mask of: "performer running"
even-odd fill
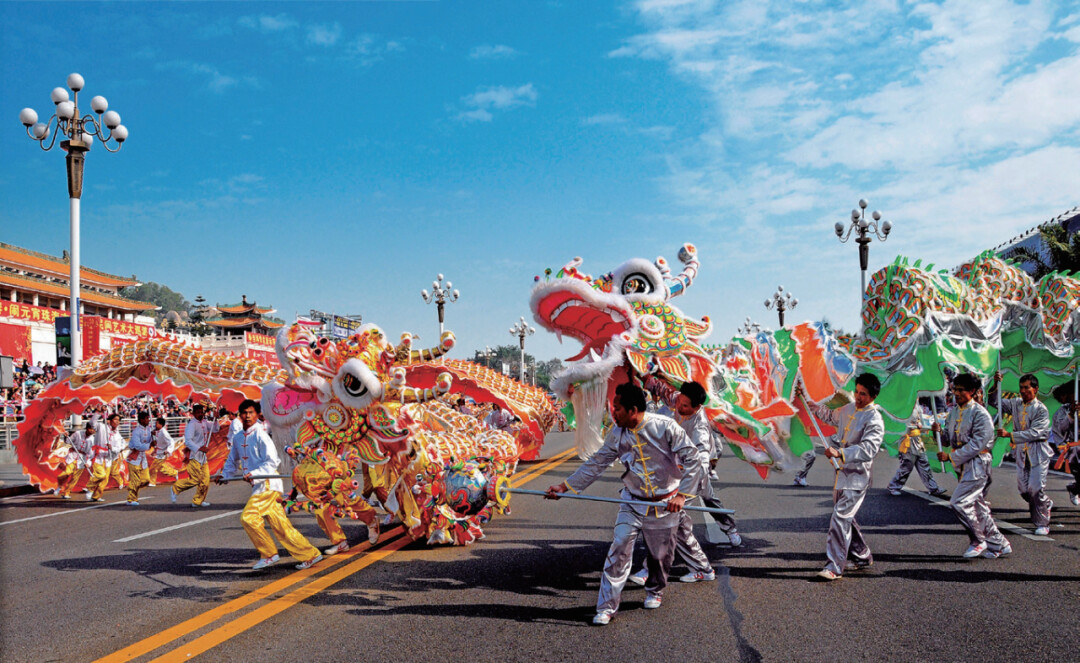
[[[157,416],[155,423],[154,442],[153,454],[154,458],[149,470],[150,486],[156,486],[156,477],[163,475],[171,477],[175,480],[178,472],[167,462],[173,451],[175,443],[166,428],[166,418]]]
[[[308,569],[322,559],[322,555],[289,521],[280,502],[283,486],[281,479],[253,479],[252,476],[277,474],[280,461],[274,443],[258,420],[261,405],[250,399],[242,402],[238,413],[243,426],[233,439],[223,472],[224,477],[242,476],[252,487],[252,492],[242,512],[241,519],[244,529],[262,558],[251,568],[262,569],[279,562],[278,547],[265,529],[265,523],[269,525],[280,542],[299,563],[296,568]],[[216,481],[220,484],[225,481],[219,476]]]
[[[667,406],[660,414],[674,419],[684,431],[697,449],[702,465],[701,469],[702,483],[694,492],[701,497],[705,505],[712,508],[724,508],[715,494],[710,478],[710,461],[714,452],[711,426],[702,407],[707,399],[707,392],[701,384],[693,381],[683,383],[677,392],[666,383],[651,376],[646,382],[646,389]],[[693,533],[693,521],[685,510],[680,512],[680,520],[676,537],[676,551],[688,564],[690,572],[680,578],[681,582],[711,581],[715,579],[715,572]],[[742,541],[733,518],[728,514],[718,514],[713,516],[720,528],[729,536],[732,546],[740,546]],[[630,581],[638,585],[645,585],[648,573],[647,566],[630,577]]]
[[[177,481],[173,484],[170,499],[174,503],[181,492],[191,488],[197,488],[192,504],[194,506],[210,507],[210,503],[205,501],[210,486],[210,474],[206,454],[212,433],[219,431],[219,422],[205,420],[205,407],[199,402],[192,409],[193,418],[188,421],[184,433],[184,443],[189,456],[186,465],[188,477]]]
[[[866,569],[873,564],[872,554],[855,519],[857,513],[871,485],[871,471],[873,459],[884,441],[884,426],[882,417],[874,402],[880,391],[880,381],[873,374],[863,373],[857,377],[854,401],[832,411],[826,405],[810,404],[814,415],[838,429],[837,448],[829,444],[824,451],[825,457],[840,459],[833,491],[834,507],[827,538],[827,565],[817,576],[826,581],[837,580],[844,572]]]
[[[645,395],[641,388],[627,382],[617,387],[610,412],[615,425],[608,434],[601,448],[587,460],[565,482],[547,488],[547,498],[555,499],[568,490],[579,492],[588,487],[616,460],[621,460],[624,468],[622,498],[655,502],[656,506],[621,505],[616,521],[613,540],[603,569],[594,625],[607,625],[618,609],[622,591],[630,574],[634,543],[639,533],[643,535],[649,555],[647,562],[649,570],[644,607],[648,609],[660,608],[675,550],[675,535],[684,502],[701,483],[701,466],[697,449],[678,425],[669,418],[646,413]]]
[[[138,493],[143,486],[151,483],[148,468],[147,452],[152,446],[154,433],[150,426],[150,414],[146,411],[140,411],[137,416],[138,425],[132,430],[128,446],[130,451],[127,460],[129,483],[129,490],[127,500],[128,505],[139,506]]]
[[[119,431],[120,415],[115,413],[108,415],[106,425],[99,422],[94,423],[94,440],[91,450],[91,478],[87,485],[87,500],[104,502],[102,495],[111,477],[115,477],[120,488],[124,487],[124,482],[120,471],[122,452],[126,445]]]
[[[70,492],[81,477],[85,468],[90,467],[91,449],[93,444],[94,426],[91,421],[87,420],[82,430],[77,430],[66,439],[70,449],[65,460],[65,469],[57,479],[58,487],[57,492],[61,499],[70,499]]]
[[[911,424],[905,437],[899,442],[900,464],[894,477],[887,487],[891,495],[898,496],[902,494],[902,489],[909,477],[913,469],[916,469],[921,480],[931,496],[942,498],[947,497],[947,492],[939,486],[934,478],[930,468],[925,447],[921,439],[922,429],[922,418],[925,412],[923,405],[916,405],[915,423]]]
[[[1001,427],[997,430],[997,436],[1010,439],[1015,449],[1014,453],[1017,475],[1017,486],[1021,497],[1028,503],[1031,521],[1036,526],[1035,535],[1045,536],[1049,534],[1050,515],[1053,503],[1045,494],[1046,480],[1053,451],[1048,441],[1050,430],[1050,417],[1047,407],[1037,398],[1039,383],[1035,375],[1027,374],[1020,378],[1020,398],[1000,398],[1002,413],[1013,417],[1013,432],[1008,431]],[[990,396],[992,403],[1000,387],[1001,372],[994,374],[993,390]]]
[[[1061,405],[1055,413],[1052,420],[1050,438],[1051,444],[1057,446],[1060,450],[1062,458],[1054,469],[1066,468],[1072,475],[1075,482],[1067,486],[1071,504],[1080,506],[1080,440],[1075,439],[1075,418],[1080,411],[1080,405],[1073,402],[1073,386],[1067,382],[1054,389],[1053,396]]]
[[[995,439],[992,419],[984,407],[973,400],[973,396],[981,387],[980,380],[970,373],[962,373],[954,379],[952,389],[957,405],[949,412],[944,429],[935,422],[933,429],[941,434],[943,444],[947,444],[953,452],[938,451],[938,460],[950,462],[961,472],[960,480],[949,502],[968,535],[970,544],[963,556],[970,559],[979,556],[994,558],[1011,554],[1011,546],[995,525],[985,497],[985,488],[990,479],[992,461],[991,452]]]

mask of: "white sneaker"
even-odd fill
[[[729,539],[731,547],[737,547],[742,546],[743,540],[740,534],[735,530],[731,530],[728,534]]]
[[[1035,529],[1035,535],[1040,536],[1049,536],[1049,527],[1039,527]]]
[[[343,541],[324,550],[323,553],[326,556],[332,556],[340,552],[348,551],[350,547],[347,541]]]
[[[1080,506],[1080,494],[1073,494],[1071,495],[1070,496],[1070,501],[1073,505],[1078,506]]]
[[[105,499],[100,497],[98,498],[93,499],[93,501],[98,502],[105,502]]]
[[[153,482],[148,483],[149,487],[156,487],[157,484]]]
[[[703,572],[692,572],[680,577],[679,581],[686,583],[692,583],[702,581],[713,581],[717,578],[714,570],[710,569],[707,573]]]
[[[628,579],[628,581],[636,585],[640,586],[644,586],[647,580],[648,576],[648,570],[646,566],[638,572],[632,575]]]
[[[717,474],[714,470],[710,472],[710,479],[716,480],[720,480]]]
[[[307,569],[313,566],[323,559],[323,555],[320,554],[315,557],[306,561],[297,564],[295,568],[302,570]]]
[[[191,506],[194,507],[207,507],[211,506],[211,503],[205,501],[200,504],[198,504],[192,503]]]
[[[68,495],[61,495],[61,499],[68,500],[70,500],[72,496]]]
[[[816,577],[824,581],[833,581],[843,577],[827,568],[820,571]]]
[[[793,482],[793,485],[796,486],[806,487],[808,484],[805,478],[800,477],[796,477]]]
[[[963,553],[963,557],[968,558],[973,558],[978,557],[984,553],[987,549],[985,542],[982,543],[970,545],[968,549]]]
[[[370,545],[374,545],[378,542],[380,535],[380,531],[381,529],[376,520],[372,525],[368,525],[368,541]]]
[[[275,564],[280,560],[279,555],[276,554],[269,558],[264,558],[255,563],[252,568],[255,570],[257,570],[265,568]]]
[[[650,594],[646,597],[643,608],[648,609],[656,609],[660,607],[662,602],[662,596]]]
[[[601,626],[609,624],[614,614],[613,612],[601,611],[596,614],[592,620],[592,624]]]
[[[88,501],[93,501],[92,493],[87,492],[85,495],[86,495],[85,499]]]
[[[890,495],[894,496],[898,496],[902,495],[902,491],[900,490],[889,490]]]
[[[170,488],[169,495],[171,503],[176,504],[177,502],[177,494],[173,491]]]
[[[983,554],[983,557],[989,559],[995,559],[1001,557],[1010,555],[1012,552],[1011,545],[1007,542],[1002,549],[996,551],[987,549]]]
[[[126,503],[130,506],[138,506],[141,504],[137,501],[129,501]]]

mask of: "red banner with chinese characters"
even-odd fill
[[[30,321],[41,322],[52,325],[56,318],[68,315],[68,312],[43,307],[26,304],[7,301],[0,301],[0,318],[7,317]]]
[[[158,334],[154,327],[137,323],[85,315],[81,317],[83,337],[83,355],[84,359],[102,354],[125,343],[152,339]]]
[[[29,326],[21,325],[0,323],[0,355],[12,356],[18,365],[23,359],[32,363],[32,346]]]
[[[257,332],[245,332],[245,340],[248,345],[261,346],[271,348],[275,348],[275,338],[269,335],[256,333]]]

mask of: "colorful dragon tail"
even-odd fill
[[[699,266],[696,247],[688,242],[680,250],[678,256],[679,260],[684,266],[683,271],[676,277],[671,277],[669,268],[663,258],[657,258],[657,265],[664,277],[670,292],[670,297],[674,297],[685,293],[686,289],[691,285],[697,274]]]

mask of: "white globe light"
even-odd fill
[[[853,209],[851,215],[852,220],[858,220],[860,216],[860,211],[857,209]]]
[[[438,274],[437,275],[437,279],[438,281],[442,281],[444,277],[444,275],[440,273]]]
[[[772,306],[772,301],[768,299],[767,298],[764,302],[765,307],[767,308],[771,308]]]
[[[453,296],[455,299],[459,297],[459,293],[460,294],[458,290],[454,290],[453,292]]]
[[[108,111],[103,116],[103,121],[108,128],[114,129],[121,124],[121,117],[116,111]]]
[[[91,103],[91,107],[93,111],[99,114],[104,113],[108,108],[108,102],[106,98],[100,95],[92,98]]]
[[[56,87],[51,93],[50,97],[52,101],[56,104],[66,101],[70,98],[67,89],[60,87]]]
[[[433,289],[438,289],[439,287],[439,281],[433,281],[432,283]]]
[[[844,225],[842,222],[836,222],[834,226],[834,230],[838,236],[843,235]]]
[[[798,305],[798,300],[796,299],[794,299],[791,304],[791,306],[792,308]]]
[[[889,221],[887,220],[883,222],[882,228],[885,234],[887,234],[891,231],[892,225],[893,224]]]
[[[865,199],[860,199],[859,202],[859,207],[863,209],[865,209],[868,205],[868,201]]]
[[[38,123],[33,126],[32,131],[34,137],[38,140],[43,140],[47,138],[49,134],[49,125],[42,123]]]
[[[862,219],[859,223],[860,230],[864,230],[868,227],[869,223],[866,219]]]
[[[31,108],[25,108],[20,111],[20,120],[23,125],[28,127],[35,124],[38,120],[38,116],[35,110]]]
[[[61,119],[70,120],[74,116],[75,108],[74,104],[69,101],[61,101],[57,106],[57,114]]]
[[[778,292],[783,292],[784,288],[782,285],[778,285]]]
[[[880,220],[881,216],[880,212],[875,210],[872,214],[872,218],[876,221]]]
[[[447,281],[446,284],[446,288],[450,289],[451,287],[452,289],[452,283],[449,281]]]
[[[427,299],[429,295],[427,290],[426,289],[422,289],[421,293],[423,298]]]
[[[93,144],[94,140],[93,135],[87,133],[83,133],[79,135],[81,140],[88,148]]]
[[[67,78],[67,86],[73,91],[78,92],[84,87],[85,83],[84,79],[79,73],[72,73]]]
[[[128,137],[128,132],[127,128],[123,125],[118,125],[112,132],[111,137],[115,139],[119,143],[124,142]]]

